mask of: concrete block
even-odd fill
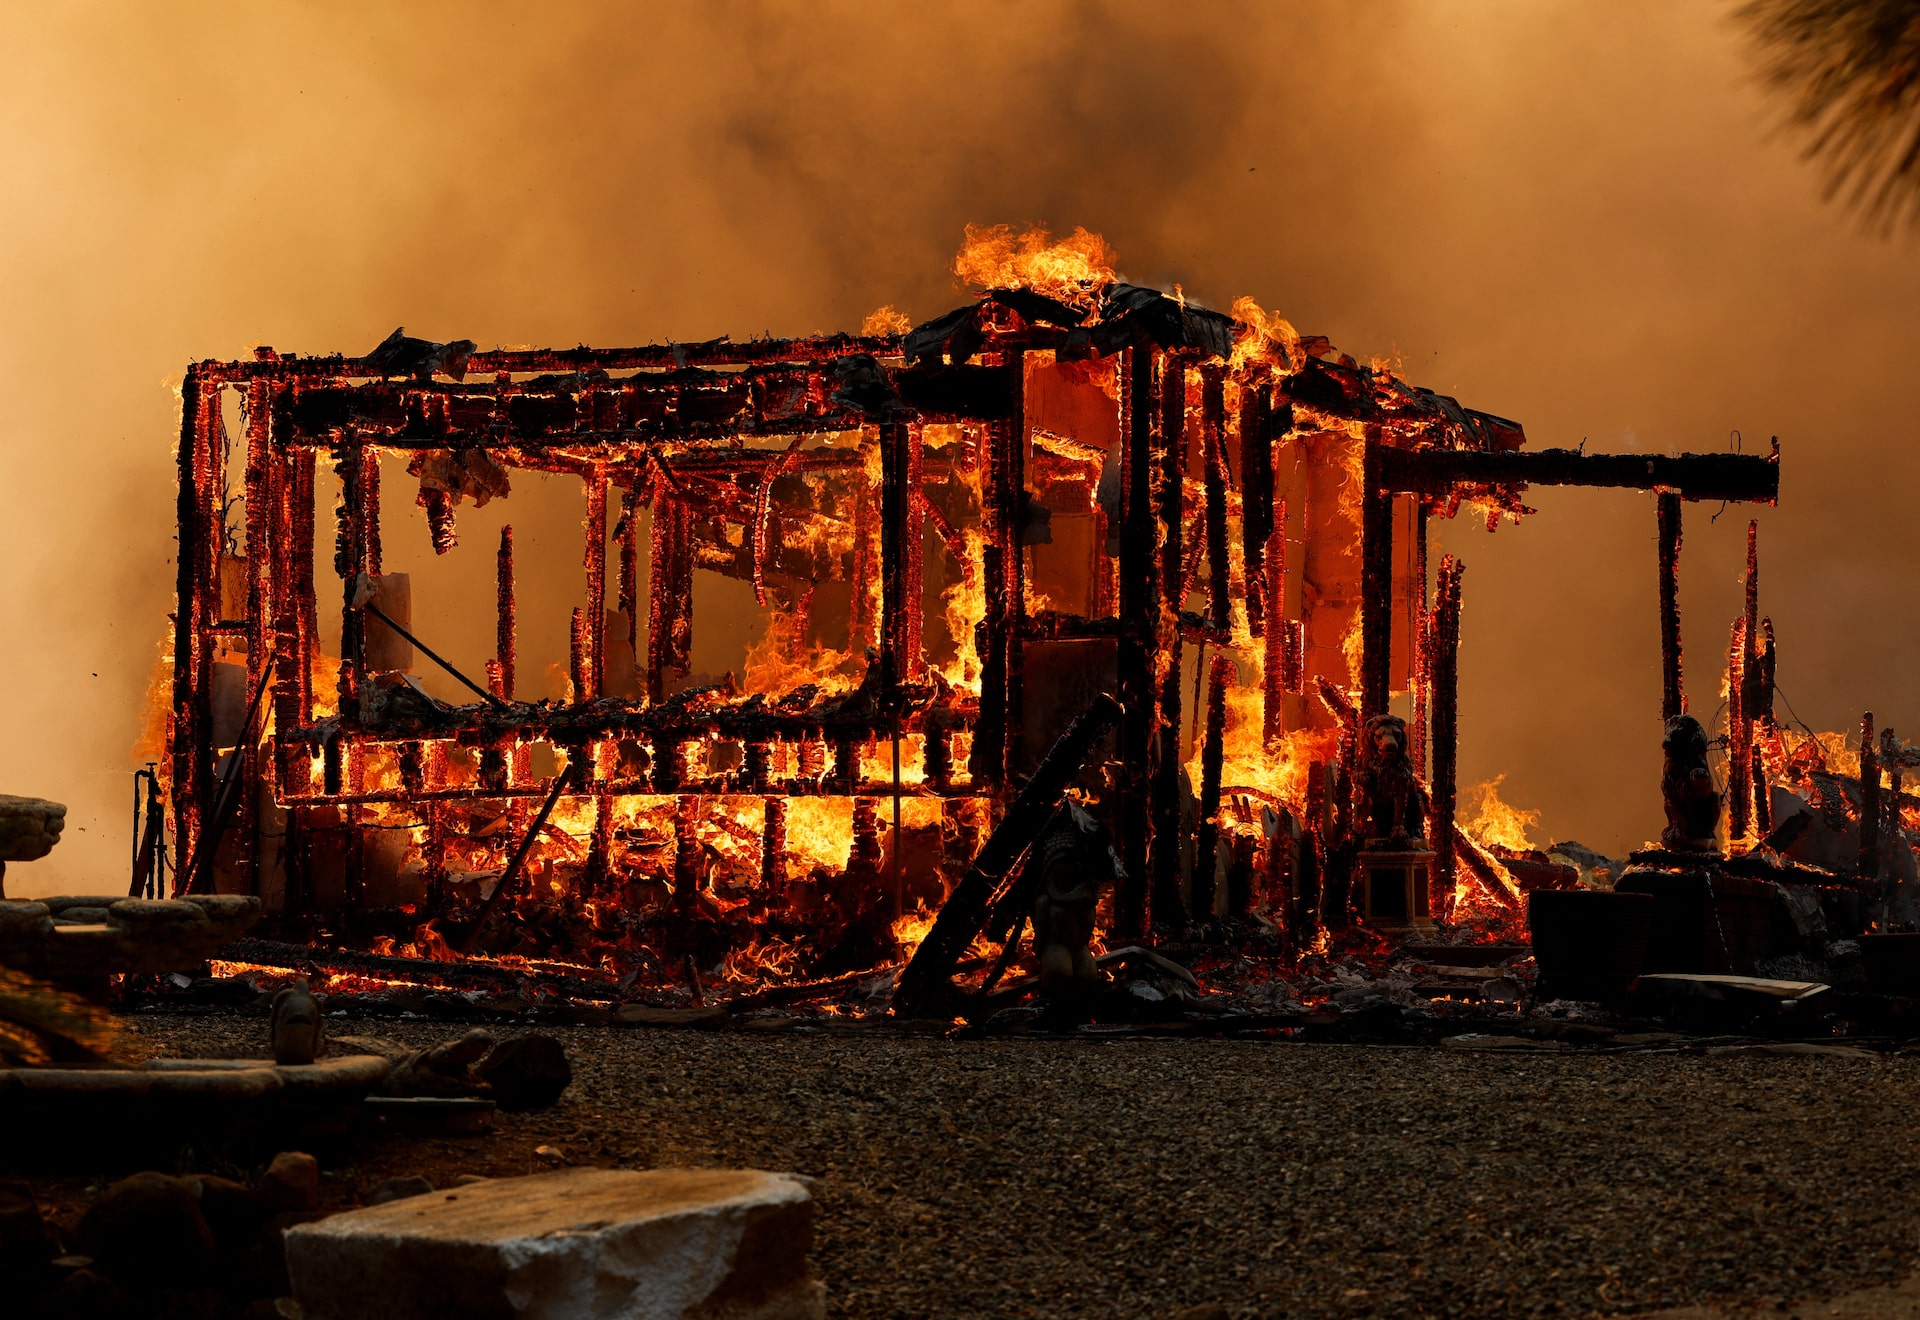
[[[663,1169],[632,1171],[574,1168],[524,1177],[493,1180],[353,1211],[289,1229],[284,1241],[295,1296],[309,1320],[344,1320],[377,1315],[386,1320],[423,1320],[444,1316],[563,1320],[818,1320],[824,1316],[824,1286],[811,1276],[812,1204],[805,1186],[794,1176],[750,1170]]]

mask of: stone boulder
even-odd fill
[[[517,1112],[546,1108],[556,1103],[572,1081],[571,1068],[561,1041],[549,1035],[530,1033],[500,1041],[476,1067],[477,1074],[490,1086],[493,1097],[502,1110]]]
[[[34,860],[47,855],[58,841],[64,827],[67,808],[62,804],[37,798],[0,794],[0,862]]]
[[[631,1171],[576,1168],[531,1176],[493,1180],[358,1210],[289,1229],[284,1240],[294,1295],[308,1320],[338,1320],[377,1315],[386,1320],[424,1320],[444,1316],[529,1320],[817,1320],[824,1316],[824,1287],[809,1271],[813,1208],[807,1189],[796,1176],[749,1170],[666,1169]]]
[[[214,1259],[215,1240],[201,1208],[198,1190],[184,1180],[155,1172],[138,1172],[106,1188],[83,1215],[79,1227],[80,1244],[102,1272],[124,1284],[174,1286],[198,1284]]]

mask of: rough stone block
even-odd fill
[[[420,1320],[449,1315],[557,1320],[816,1320],[824,1315],[824,1287],[809,1272],[813,1206],[805,1186],[794,1176],[749,1170],[610,1170],[580,1168],[518,1178],[499,1179],[357,1210],[288,1230],[285,1248],[295,1296],[309,1320],[340,1320],[377,1314],[387,1320]]]
[[[0,861],[29,861],[45,856],[58,841],[65,824],[66,805],[42,799],[0,794]]]

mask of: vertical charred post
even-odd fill
[[[916,681],[921,671],[922,560],[924,533],[924,507],[918,496],[921,480],[922,435],[919,426],[896,422],[878,427],[882,472],[881,505],[882,612],[881,651],[889,660],[887,680],[895,686]]]
[[[969,771],[976,784],[998,787],[1004,783],[1007,711],[1006,702],[1005,632],[1008,626],[1006,585],[1002,550],[992,537],[991,524],[992,515],[990,502],[984,515],[988,526],[988,538],[981,551],[981,571],[983,575],[983,616],[978,628],[981,662],[979,710],[969,755]]]
[[[1879,763],[1887,772],[1887,798],[1891,808],[1886,813],[1886,822],[1889,826],[1888,847],[1895,850],[1904,845],[1903,790],[1903,764],[1900,754],[1900,745],[1891,726],[1880,730],[1879,741],[1880,754]]]
[[[923,762],[925,779],[936,791],[944,793],[950,790],[953,784],[953,766],[950,725],[937,710],[929,713],[924,722],[924,753]]]
[[[245,518],[246,614],[246,691],[263,694],[271,678],[268,667],[278,648],[283,578],[276,577],[276,553],[282,553],[281,540],[274,532],[282,520],[277,477],[279,465],[272,456],[270,444],[270,388],[265,380],[250,382],[246,396]],[[262,738],[255,729],[247,729],[235,751],[239,762],[234,770],[248,790],[241,794],[232,829],[242,844],[236,851],[241,881],[247,893],[259,896],[259,811],[262,776]],[[274,685],[276,712],[283,704],[278,684]]]
[[[1775,634],[1771,619],[1763,616],[1759,621],[1759,640],[1750,678],[1753,695],[1750,706],[1768,746],[1778,748],[1778,726],[1774,716],[1774,704],[1777,657]],[[1755,834],[1763,839],[1773,828],[1771,793],[1764,757],[1760,753],[1760,742],[1757,738],[1753,760],[1753,779]]]
[[[608,481],[603,465],[595,464],[585,479],[584,560],[587,593],[580,639],[582,655],[581,674],[584,684],[578,694],[580,700],[589,700],[602,696],[605,684],[604,629],[606,582],[606,505]]]
[[[583,609],[574,606],[570,616],[569,631],[569,675],[573,702],[584,702],[591,699],[591,684],[587,651],[587,640],[588,628]]]
[[[321,748],[323,793],[330,797],[337,797],[344,792],[343,754],[339,735],[336,731],[325,738]]]
[[[1429,580],[1428,511],[1423,497],[1414,496],[1414,590],[1412,599],[1409,680],[1412,709],[1409,750],[1411,767],[1417,777],[1424,778],[1428,772],[1429,727],[1431,700],[1428,674],[1432,624]]]
[[[757,792],[765,792],[770,785],[772,761],[771,745],[765,739],[747,740],[744,749],[742,772],[745,785],[750,789]]]
[[[1735,620],[1731,632],[1728,654],[1727,738],[1728,742],[1727,786],[1729,843],[1747,839],[1751,825],[1752,769],[1752,726],[1746,707],[1749,646],[1745,616]]]
[[[1202,391],[1201,415],[1206,466],[1205,483],[1205,503],[1209,585],[1210,622],[1224,634],[1231,631],[1233,608],[1230,573],[1228,509],[1229,474],[1226,447],[1225,365],[1214,363],[1201,367]]]
[[[665,699],[668,672],[684,677],[690,667],[693,557],[691,505],[684,499],[670,492],[663,481],[656,486],[652,530],[647,681],[649,702],[657,704]],[[856,581],[855,598],[860,594]]]
[[[638,532],[639,528],[638,501],[639,482],[637,477],[632,477],[625,493],[618,529],[619,551],[619,568],[617,608],[625,620],[627,631],[626,642],[632,654],[628,659],[638,659]]]
[[[598,897],[603,896],[610,890],[611,862],[615,816],[613,795],[597,780],[592,795],[592,820],[587,868],[583,884],[587,894]]]
[[[823,739],[819,731],[815,730],[802,737],[796,745],[797,776],[805,783],[811,785],[818,783],[825,770],[826,760]]]
[[[312,605],[313,501],[313,453],[308,448],[288,453],[286,392],[269,389],[264,394],[270,452],[277,454],[273,559],[275,630],[278,649],[275,665],[276,734],[282,739],[281,783],[306,793],[312,786],[310,749],[285,736],[310,722],[312,657],[317,646]],[[285,832],[281,847],[284,911],[295,917],[309,907],[310,863],[306,813],[300,807],[289,807],[285,814]]]
[[[1360,719],[1362,723],[1387,712],[1391,675],[1393,527],[1392,495],[1383,488],[1378,478],[1380,440],[1370,431],[1364,445],[1363,472],[1361,563],[1361,627],[1362,639]]]
[[[1124,351],[1122,476],[1123,498],[1119,583],[1120,615],[1117,651],[1117,675],[1123,709],[1119,745],[1125,783],[1124,800],[1137,803],[1147,800],[1147,772],[1155,717],[1152,684],[1152,658],[1160,608],[1153,554],[1152,461],[1154,350],[1140,345]],[[1119,936],[1135,940],[1146,934],[1148,918],[1148,858],[1149,824],[1138,811],[1122,812],[1118,821],[1124,874],[1116,892],[1115,919]]]
[[[363,446],[350,440],[334,450],[334,466],[341,483],[341,500],[336,509],[335,569],[342,582],[341,663],[337,688],[340,715],[343,720],[357,719],[360,680],[364,666],[365,644],[365,614],[354,606],[358,574],[371,571],[367,556],[365,495],[368,486],[362,471],[369,465]]]
[[[1182,353],[1168,353],[1163,362],[1159,395],[1159,424],[1155,442],[1157,524],[1153,543],[1160,545],[1160,608],[1154,620],[1158,636],[1158,705],[1148,805],[1154,831],[1150,859],[1152,875],[1152,918],[1155,925],[1174,929],[1185,923],[1186,913],[1181,888],[1181,802],[1182,648],[1179,621],[1184,570],[1183,526],[1185,519],[1184,479],[1187,358]]]
[[[516,687],[516,619],[514,541],[512,525],[502,525],[496,563],[496,661],[499,675],[497,695],[508,701],[514,700]]]
[[[1876,746],[1872,712],[1863,714],[1860,738],[1860,790],[1861,804],[1858,864],[1858,878],[1871,894],[1879,891],[1880,848],[1879,843],[1881,804],[1881,773]]]
[[[1285,605],[1287,558],[1286,547],[1287,501],[1280,500],[1267,546],[1264,581],[1266,629],[1264,640],[1262,684],[1263,738],[1269,750],[1273,749],[1284,732],[1284,699],[1288,666],[1286,655],[1290,632]]]
[[[434,800],[425,805],[423,819],[425,834],[423,845],[423,859],[428,880],[428,909],[435,914],[444,909],[445,897],[447,834],[447,811],[444,802]],[[424,779],[429,791],[444,789],[448,784],[448,743],[442,739],[425,743],[423,751]]]
[[[289,558],[293,604],[298,634],[296,678],[298,686],[297,709],[299,725],[310,723],[314,712],[313,662],[319,648],[318,605],[315,584],[315,453],[310,449],[301,449],[292,456],[290,493],[291,511],[291,536]],[[276,438],[291,434],[288,395],[283,392],[274,403],[274,425]]]
[[[345,907],[350,912],[361,912],[365,906],[365,890],[366,832],[361,828],[366,819],[367,809],[356,802],[346,806],[343,814],[347,830],[347,844],[345,854]],[[366,786],[366,747],[356,739],[347,743],[345,750],[345,789],[355,800],[365,793]]]
[[[1218,847],[1220,836],[1219,821],[1227,693],[1236,673],[1234,661],[1228,655],[1216,655],[1211,664],[1206,705],[1205,738],[1202,751],[1202,783],[1199,806],[1198,842],[1193,883],[1192,909],[1198,919],[1205,920],[1213,916]]]
[[[189,368],[183,383],[177,505],[178,545],[176,576],[177,607],[174,623],[175,663],[173,682],[172,788],[177,874],[195,851],[211,785],[210,624],[218,610],[216,569],[220,532],[213,481],[212,426],[210,411],[218,412],[219,387],[207,387],[198,366]]]
[[[676,793],[682,785],[682,743],[679,736],[666,732],[656,732],[651,739],[651,787],[656,794]]]
[[[976,782],[993,785],[1002,794],[1011,791],[1020,756],[1019,636],[1025,617],[1022,537],[1025,508],[1023,390],[1024,354],[1008,353],[1001,364],[1015,401],[1012,417],[989,423],[979,452],[984,542],[982,554],[984,613],[980,629],[982,643],[980,708],[969,758],[970,771]]]
[[[701,847],[697,832],[700,804],[699,796],[681,795],[675,800],[675,847],[673,869],[673,899],[676,906],[684,908],[692,905],[700,888],[701,872]]]
[[[785,893],[787,872],[787,825],[788,803],[784,797],[769,797],[764,800],[765,805],[762,836],[761,869],[761,883],[771,897]]]
[[[860,745],[853,732],[842,730],[836,732],[832,738],[833,757],[829,777],[831,785],[839,792],[851,793],[860,781]]]
[[[1320,924],[1325,873],[1325,859],[1329,842],[1328,769],[1324,761],[1314,760],[1309,763],[1304,800],[1304,831],[1301,843],[1301,864],[1296,883],[1293,929],[1300,945],[1310,944],[1312,934]]]
[[[849,872],[868,878],[876,877],[881,870],[882,848],[879,836],[879,821],[876,799],[862,796],[854,798],[851,831],[851,844],[847,868]]]
[[[1660,630],[1662,677],[1662,724],[1687,711],[1683,687],[1680,617],[1677,589],[1677,570],[1682,542],[1682,512],[1678,492],[1664,491],[1657,496],[1657,515]]]
[[[1270,391],[1264,382],[1248,381],[1241,386],[1239,420],[1243,555],[1249,629],[1252,637],[1263,638],[1266,610],[1265,554],[1273,528],[1273,476],[1270,420],[1273,416]]]
[[[998,470],[1002,485],[998,497],[1001,512],[1002,570],[1005,575],[1006,626],[1003,640],[1005,689],[1002,784],[1009,789],[1023,769],[1024,743],[1023,664],[1027,615],[1025,589],[1025,542],[1028,502],[1025,473],[1026,431],[1024,407],[1024,352],[1006,352],[1004,362],[1012,393],[1011,415],[993,425],[993,439],[1000,451]]]
[[[369,451],[363,444],[360,449],[359,477],[361,485],[361,507],[363,522],[362,538],[363,542],[364,571],[376,577],[383,573],[383,558],[381,534],[381,476],[378,451]]]
[[[1773,728],[1773,638],[1770,620],[1764,620],[1759,613],[1759,577],[1756,520],[1749,520],[1744,605],[1743,689],[1741,707],[1747,729],[1747,791],[1753,837],[1762,839],[1771,830],[1769,792],[1760,741]]]
[[[1454,825],[1457,785],[1457,698],[1461,595],[1464,566],[1450,555],[1442,558],[1437,579],[1433,647],[1431,662],[1432,704],[1431,846],[1434,850],[1432,912],[1444,912],[1455,885]]]
[[[851,519],[853,535],[847,651],[859,657],[878,646],[877,620],[873,616],[874,607],[870,599],[872,586],[879,578],[880,567],[875,561],[878,549],[876,544],[883,529],[876,525],[881,521],[876,506],[876,492],[857,475],[851,498]],[[863,449],[868,438],[878,447],[877,428],[866,428]]]

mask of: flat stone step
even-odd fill
[[[476,1320],[822,1320],[825,1288],[810,1272],[813,1203],[803,1182],[792,1175],[750,1170],[663,1169],[634,1171],[576,1168],[525,1177],[492,1180],[352,1211],[290,1229],[284,1243],[295,1296],[308,1320],[422,1320],[455,1315]]]

